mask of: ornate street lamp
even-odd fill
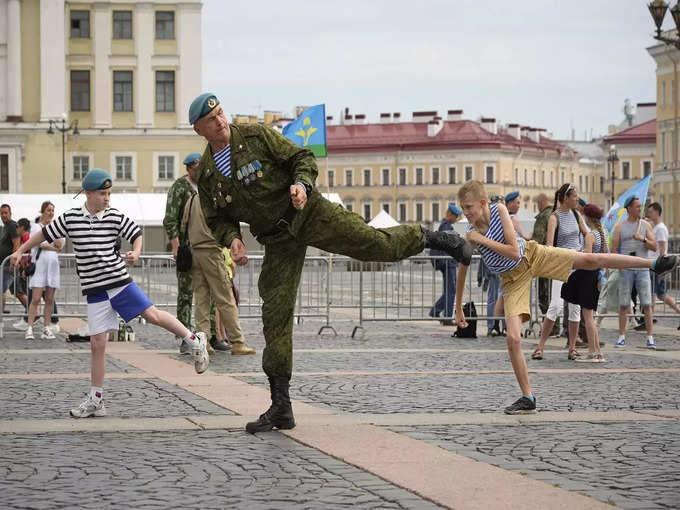
[[[611,205],[613,206],[615,199],[615,182],[616,178],[615,173],[615,165],[619,160],[617,153],[616,146],[611,144],[609,151],[609,155],[607,159],[610,168],[611,186]]]
[[[78,124],[78,120],[67,123],[67,116],[65,112],[59,121],[49,120],[49,127],[46,134],[55,134],[55,129],[62,134],[62,194],[66,193],[65,151],[66,139],[66,134],[72,131],[74,136],[79,135]]]
[[[654,38],[667,44],[673,45],[680,49],[680,39],[676,32],[676,37],[673,38],[662,35],[662,29],[661,29],[668,7],[668,3],[663,0],[655,0],[648,4],[648,8],[656,27],[656,34]],[[680,32],[680,0],[675,6],[670,9],[677,31]]]

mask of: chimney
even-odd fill
[[[299,117],[302,112],[306,109],[307,109],[307,106],[302,106],[298,105],[295,109],[295,116],[298,117]]]
[[[496,119],[494,118],[486,118],[482,117],[480,123],[481,123],[481,127],[487,131],[493,134],[497,134],[497,130]]]
[[[400,122],[400,118],[401,114],[398,112],[396,112],[392,114],[393,122],[398,123],[396,122]]]
[[[428,122],[428,129],[427,131],[428,137],[435,137],[441,130],[443,126],[443,122],[441,117],[436,116],[434,119]]]
[[[416,112],[412,112],[412,118],[413,122],[429,122],[434,119],[437,115],[437,111],[420,111]]]
[[[354,116],[355,124],[365,124],[366,118],[365,114],[357,114]]]
[[[332,125],[333,123],[333,116],[331,115],[327,116],[326,117],[326,121],[327,125]]]
[[[353,117],[351,114],[347,114],[347,112],[344,116],[343,124],[348,125],[352,125],[353,123]]]
[[[540,143],[540,132],[538,129],[534,128],[530,128],[529,131],[529,137],[531,141],[537,144]]]
[[[520,128],[519,124],[508,124],[507,126],[507,130],[508,134],[517,140],[521,140],[521,137]]]
[[[463,110],[448,110],[447,115],[447,121],[458,121],[462,120]]]
[[[531,128],[527,126],[521,126],[520,130],[521,132],[521,137],[529,137],[529,131]]]
[[[640,124],[656,118],[656,103],[637,103],[636,107],[635,120],[635,124]]]
[[[391,121],[391,114],[389,113],[381,113],[380,116],[380,123],[390,123]]]

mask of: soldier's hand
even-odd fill
[[[236,237],[232,242],[230,246],[230,251],[231,257],[234,263],[238,265],[245,265],[249,262],[246,254],[246,250],[245,246],[241,240]]]
[[[455,310],[455,322],[458,327],[464,328],[468,326],[468,324],[466,320],[465,319],[464,314],[461,307],[456,307]]]
[[[307,202],[307,195],[304,186],[298,184],[294,184],[290,186],[290,194],[293,205],[297,210],[302,210]]]

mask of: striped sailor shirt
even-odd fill
[[[217,168],[225,177],[229,178],[231,175],[231,146],[230,144],[217,153],[213,154],[213,158],[215,162]]]
[[[108,208],[93,215],[84,206],[66,211],[49,224],[43,227],[43,234],[46,240],[51,243],[56,239],[68,237],[72,242],[76,258],[76,268],[80,281],[83,294],[87,295],[122,286],[132,281],[124,261],[118,252],[120,238],[124,238],[131,243],[141,235],[141,230],[132,220],[115,208]]]
[[[520,263],[524,255],[525,247],[524,239],[516,235],[520,256],[516,261],[504,256],[493,250],[479,243],[478,248],[484,262],[488,269],[492,272],[498,274],[509,271],[517,267]],[[489,226],[487,231],[485,237],[494,241],[505,244],[505,238],[500,217],[498,210],[497,204],[490,204],[490,217]],[[468,225],[467,231],[473,230],[472,225]]]

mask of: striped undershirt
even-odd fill
[[[555,246],[578,251],[582,251],[583,247],[581,237],[580,228],[574,212],[573,210],[564,211],[559,209],[553,213],[557,216],[558,222],[558,230],[556,234]]]
[[[592,249],[592,253],[600,253],[602,250],[602,237],[600,231],[597,229],[593,229],[592,232],[594,237],[594,241]]]
[[[217,153],[213,154],[213,158],[218,170],[226,177],[231,177],[231,149],[230,145],[228,145]]]
[[[503,273],[511,270],[517,267],[520,263],[524,255],[525,249],[525,244],[524,239],[515,234],[517,240],[520,256],[516,261],[504,256],[493,250],[479,243],[478,248],[485,264],[490,271],[497,274]],[[500,216],[498,209],[497,204],[490,204],[490,216],[489,227],[484,237],[500,243],[506,244]],[[473,230],[472,225],[468,225],[467,231]]]
[[[141,235],[141,230],[132,220],[116,209],[109,208],[92,216],[84,207],[74,208],[65,212],[43,228],[43,234],[47,242],[52,243],[56,239],[67,237],[71,239],[76,257],[76,268],[80,281],[83,294],[87,295],[122,286],[132,281],[124,261],[117,251],[119,238],[124,238],[131,243]]]

